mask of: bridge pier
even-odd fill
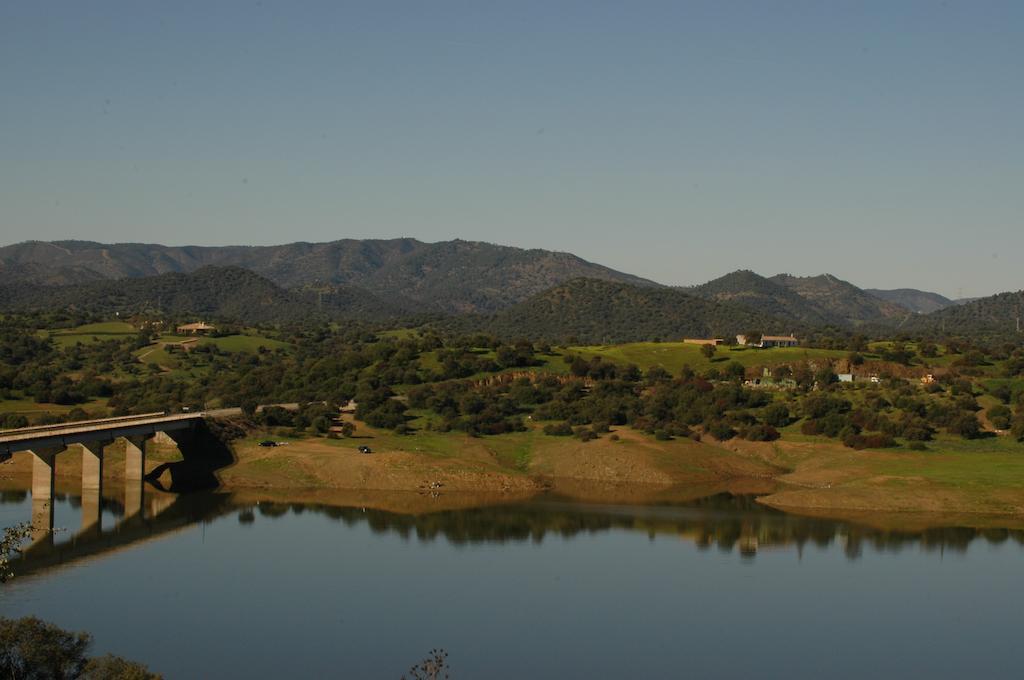
[[[104,448],[111,440],[101,440],[103,441],[81,442],[82,454],[81,507],[82,514],[81,523],[81,533],[100,528],[102,504]]]
[[[55,482],[55,463],[56,455],[65,449],[61,447],[44,448],[39,447],[30,451],[33,457],[32,480],[32,494],[33,500],[51,500],[54,494]]]
[[[54,522],[54,508],[53,501],[55,485],[56,455],[65,449],[61,447],[46,448],[38,447],[30,451],[33,457],[32,482],[32,540],[33,544],[46,541],[52,541],[52,534]]]
[[[144,481],[145,473],[145,454],[146,442],[152,435],[124,437],[125,445],[126,470],[125,475],[125,520],[143,514]]]
[[[143,480],[145,476],[145,444],[150,435],[137,436],[123,437],[125,444],[125,450],[126,468],[125,477],[126,481],[130,481]]]

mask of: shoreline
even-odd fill
[[[890,528],[937,527],[953,524],[982,527],[1024,528],[1024,456],[995,452],[962,454],[945,452],[857,451],[821,441],[721,442],[680,439],[663,442],[623,427],[592,442],[543,435],[535,431],[479,439],[456,433],[427,433],[401,437],[363,427],[359,438],[335,440],[316,438],[286,439],[281,447],[257,447],[257,442],[271,435],[261,431],[231,444],[235,461],[214,472],[219,491],[246,498],[337,503],[412,513],[527,501],[544,495],[578,502],[641,505],[681,503],[720,493],[751,494],[765,507],[796,515],[844,520]],[[158,487],[174,490],[174,478],[167,464],[181,464],[182,456],[174,446],[154,444],[147,451],[147,472],[163,471],[154,481]],[[0,488],[30,487],[32,457],[22,452],[0,466]],[[75,447],[57,457],[58,488],[74,494],[82,460]],[[104,482],[123,484],[123,455],[115,444],[106,450]],[[1003,476],[986,473],[992,461],[995,456]],[[375,452],[366,456],[355,449],[361,445],[371,445]]]

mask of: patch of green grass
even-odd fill
[[[256,353],[261,346],[269,350],[284,349],[290,347],[289,343],[257,335],[232,335],[216,338],[204,338],[199,341],[200,344],[211,344],[226,352],[243,352]]]
[[[534,430],[525,432],[512,433],[484,438],[483,442],[485,446],[495,457],[502,466],[525,473],[529,468],[537,437],[543,435]]]
[[[803,348],[782,348],[760,349],[719,346],[714,356],[709,360],[702,355],[700,346],[686,343],[664,343],[645,342],[614,345],[570,347],[567,352],[589,359],[595,357],[621,364],[636,364],[642,371],[658,365],[673,374],[678,374],[685,364],[697,371],[703,371],[713,366],[720,368],[734,360],[746,367],[779,365],[823,358],[834,359],[844,358],[848,353],[844,351]]]
[[[909,451],[893,460],[878,461],[873,466],[878,473],[897,476],[920,477],[932,482],[967,489],[1024,489],[1024,446],[1015,442],[1008,442],[1008,436],[994,439],[976,440],[969,442],[962,440],[963,445],[942,441],[929,444],[929,451],[917,452]]]

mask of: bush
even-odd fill
[[[988,417],[994,428],[1001,430],[1009,430],[1012,424],[1012,413],[1008,406],[1000,404],[992,407],[988,411]]]
[[[758,423],[751,425],[744,429],[743,434],[743,438],[750,441],[772,441],[777,440],[780,436],[779,432],[771,425]]]
[[[672,435],[665,429],[656,429],[654,435],[656,440],[663,441],[667,441],[672,439]]]
[[[34,617],[27,617],[19,619],[0,618],[0,678],[80,678],[142,680],[160,679],[160,676],[151,673],[142,665],[109,655],[92,660],[85,654],[93,639],[88,633],[67,631]]]
[[[966,439],[975,439],[981,437],[981,427],[976,415],[968,412],[964,412],[955,418],[948,428],[949,432],[960,436]]]
[[[876,448],[887,448],[896,446],[896,441],[890,436],[884,433],[860,434],[850,431],[843,438],[844,445],[855,449]]]
[[[707,431],[716,439],[720,441],[726,441],[731,439],[736,436],[735,430],[727,423],[723,421],[716,421],[707,426]]]
[[[572,436],[574,433],[572,427],[566,422],[559,423],[552,423],[544,426],[543,431],[546,435],[555,436]]]
[[[790,421],[790,415],[788,407],[783,404],[773,404],[765,409],[764,414],[764,422],[773,427],[784,427],[788,425]]]

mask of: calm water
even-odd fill
[[[581,505],[557,500],[410,516],[351,508],[274,504],[238,507],[228,495],[197,495],[151,505],[148,518],[120,523],[118,504],[108,503],[100,538],[73,540],[74,531],[59,532],[56,546],[20,565],[23,574],[0,590],[0,613],[6,616],[36,615],[65,627],[93,632],[95,653],[112,652],[140,660],[171,678],[288,677],[397,678],[434,646],[448,649],[454,678],[901,677],[1019,677],[1020,624],[1024,616],[1024,534],[1004,531],[935,530],[922,534],[887,533],[836,522],[805,519],[759,508],[747,497],[718,496],[679,506],[633,507]],[[31,517],[31,500],[22,492],[3,493],[0,518],[5,526]],[[55,509],[57,527],[79,527],[78,499],[64,496]]]

